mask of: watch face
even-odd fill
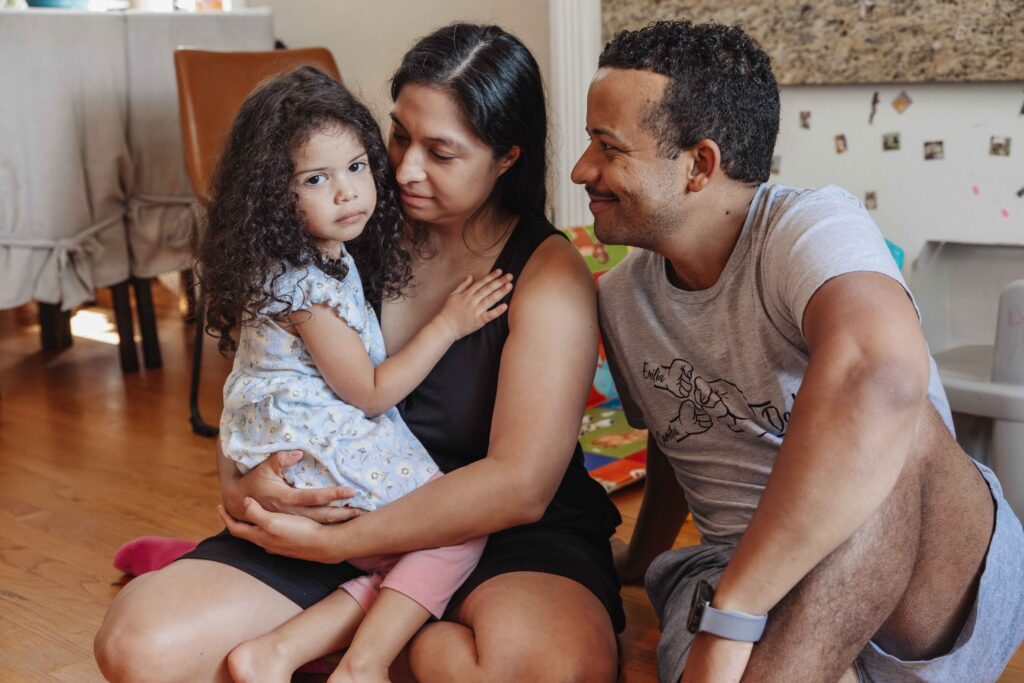
[[[706,580],[701,580],[696,587],[693,597],[687,625],[688,631],[694,634],[698,633],[702,616],[706,607],[710,604],[713,596],[713,590],[710,584]]]

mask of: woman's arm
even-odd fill
[[[510,333],[503,350],[487,457],[462,467],[378,510],[341,525],[314,528],[309,521],[266,513],[251,503],[245,512],[255,525],[225,520],[234,534],[256,542],[272,552],[326,562],[370,555],[449,545],[538,519],[545,511],[561,481],[578,439],[579,427],[596,365],[597,342],[596,297],[592,277],[581,258],[568,242],[558,237],[546,240],[533,255],[519,279],[509,313]]]
[[[506,310],[506,304],[496,305],[511,289],[510,276],[501,276],[500,271],[494,271],[476,283],[467,277],[449,296],[442,310],[399,352],[377,365],[373,365],[357,332],[325,304],[316,304],[307,312],[291,315],[291,323],[306,345],[319,371],[333,391],[345,402],[358,408],[370,417],[378,415],[395,406],[419,385],[455,341],[496,318]]]

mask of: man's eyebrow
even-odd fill
[[[601,135],[612,139],[620,143],[626,143],[621,138],[612,131],[608,129],[600,127],[596,127],[588,130],[589,134],[592,136],[597,135]]]

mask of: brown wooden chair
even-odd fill
[[[324,48],[301,49],[254,52],[228,52],[181,49],[175,51],[174,56],[178,87],[182,135],[187,169],[194,192],[204,208],[210,199],[210,185],[228,133],[241,104],[253,89],[264,80],[302,65],[311,65],[341,81],[337,66],[330,52]],[[212,437],[218,433],[218,428],[203,421],[198,406],[198,401],[205,316],[205,308],[201,294],[197,298],[194,320],[196,327],[190,395],[190,420],[194,433]]]

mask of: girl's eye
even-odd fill
[[[393,140],[400,144],[405,144],[410,140],[407,136],[399,133],[393,130],[392,135]]]
[[[312,185],[321,185],[327,181],[326,175],[322,174],[316,174],[306,179],[305,184]]]
[[[435,151],[430,152],[434,158],[440,162],[444,163],[452,160],[456,158],[455,156],[450,156],[441,154]]]
[[[348,171],[352,173],[357,173],[365,170],[368,166],[367,162],[362,161],[358,161],[353,163],[348,167]]]

